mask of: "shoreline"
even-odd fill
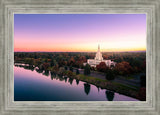
[[[90,76],[88,76],[81,74],[76,75],[75,72],[71,72],[74,74],[70,76],[67,76],[68,72],[69,72],[69,70],[65,70],[64,75],[62,76],[66,76],[69,78],[70,78],[85,82],[96,86],[97,87],[102,88],[100,89],[105,89],[111,91],[121,94],[134,98],[140,100],[137,97],[138,93],[138,89],[134,89],[130,87],[123,85],[123,84],[112,81],[105,80],[98,78]],[[15,62],[15,66],[23,67],[24,69],[28,69],[30,68],[25,68],[25,67],[29,67],[30,66],[25,66],[25,64],[19,63],[20,64],[16,63]],[[58,71],[56,72],[52,72],[51,70],[47,70],[48,72],[57,74],[58,76]],[[29,69],[32,70],[36,70],[35,68],[37,67],[34,67]]]

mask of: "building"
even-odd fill
[[[111,66],[115,66],[116,63],[114,61],[108,60],[103,60],[102,53],[100,51],[100,47],[98,44],[98,50],[94,59],[88,59],[86,64],[85,62],[84,65],[88,64],[87,63],[92,67],[97,67],[95,66],[102,62],[105,62],[106,66],[111,67]]]

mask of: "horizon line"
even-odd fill
[[[85,53],[94,53],[98,51],[13,51],[16,52],[20,52],[18,53],[23,52],[27,52],[25,53],[29,52],[33,52],[31,53],[38,52],[45,52],[48,53],[46,52],[50,53],[48,52],[52,53],[50,52],[57,53],[72,53],[70,52],[77,53],[82,53],[80,52]],[[146,50],[143,50],[139,51],[101,51],[101,53],[110,52],[146,52]]]

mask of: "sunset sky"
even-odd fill
[[[99,43],[102,52],[123,51],[146,51],[146,14],[14,14],[14,52],[33,52],[37,51],[54,52],[93,52],[97,51],[98,45]]]

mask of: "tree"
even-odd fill
[[[140,81],[141,87],[146,87],[146,76],[145,75],[141,75],[140,77]]]
[[[65,66],[65,70],[68,70],[68,68],[69,67]]]
[[[57,63],[54,67],[53,65],[53,69],[52,67],[51,72],[57,73],[58,70],[59,72],[59,68]]]
[[[54,61],[55,60],[51,59],[50,64],[51,67],[54,66]]]
[[[70,66],[69,70],[73,72],[73,68],[74,67]]]
[[[34,63],[34,59],[32,58],[25,58],[25,60],[24,60],[26,64],[33,65]]]
[[[78,76],[79,73],[79,69],[76,69],[76,73]]]
[[[71,57],[69,61],[69,64],[72,65],[76,62],[75,61],[74,57]]]
[[[43,63],[43,67],[45,71],[46,70],[49,68],[49,63]]]
[[[137,98],[142,101],[146,101],[146,88],[145,87],[141,87],[139,90],[138,95],[137,93]]]
[[[40,59],[34,59],[34,65],[39,67],[41,63]]]
[[[122,75],[126,75],[131,73],[132,72],[132,68],[128,62],[122,61],[124,62],[118,63],[117,63],[115,67],[116,71],[118,71],[118,74]]]
[[[65,72],[65,71],[64,67],[60,67],[58,73],[58,75],[62,75],[63,76]]]
[[[109,67],[106,66],[105,62],[101,62],[100,64],[96,66],[97,70],[101,72],[106,72],[106,71]]]
[[[74,75],[72,71],[68,71],[67,74],[67,76],[72,77]]]
[[[91,65],[87,64],[86,65],[84,68],[84,75],[89,75],[90,73],[90,66]]]
[[[115,74],[113,70],[112,69],[108,69],[110,70],[107,70],[106,75],[106,79],[109,80],[114,80],[115,78]]]
[[[89,68],[93,71],[96,71],[96,68],[94,67]]]
[[[47,64],[48,60],[46,57],[44,60]]]

